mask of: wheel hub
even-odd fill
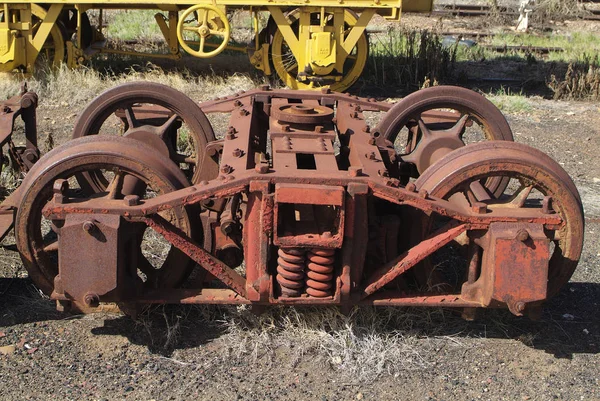
[[[319,105],[315,106],[311,106],[295,104],[287,104],[276,107],[272,112],[273,117],[280,122],[285,123],[312,124],[317,124],[331,122],[334,112],[331,108]]]

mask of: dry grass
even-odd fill
[[[338,308],[328,307],[294,308],[271,308],[261,315],[254,315],[245,307],[224,311],[220,324],[227,332],[218,339],[229,351],[222,357],[240,363],[252,364],[260,361],[274,364],[283,349],[287,354],[287,368],[294,368],[309,359],[324,367],[338,372],[347,380],[353,382],[369,382],[381,376],[397,376],[404,371],[423,369],[433,365],[436,353],[443,347],[464,347],[461,341],[448,334],[454,328],[457,335],[464,327],[464,322],[448,316],[443,310],[435,309],[414,311],[409,309],[356,307],[348,316],[341,314]]]
[[[580,17],[586,14],[586,12],[581,6],[582,0],[538,0],[534,6],[530,18],[531,23],[541,25],[545,25],[553,21],[563,21],[569,19]]]
[[[552,75],[548,84],[549,88],[553,91],[555,100],[562,99],[587,100],[596,101],[600,99],[600,66],[596,62],[592,63],[570,63],[564,78],[558,78]]]
[[[227,78],[212,74],[201,76],[186,70],[175,72],[166,71],[148,62],[144,67],[137,69],[132,68],[120,73],[101,72],[91,68],[80,68],[72,71],[64,66],[57,70],[46,70],[38,71],[32,76],[28,77],[16,75],[9,75],[0,81],[0,97],[5,98],[18,93],[20,82],[27,80],[30,89],[35,91],[40,97],[42,103],[59,104],[63,106],[80,105],[88,102],[104,90],[126,82],[139,81],[148,81],[161,83],[179,90],[197,100],[204,100],[214,98],[216,93],[223,95],[249,89],[258,84],[245,74],[235,74]]]

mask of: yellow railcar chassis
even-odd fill
[[[433,0],[296,0],[292,1],[270,0],[216,0],[194,3],[177,0],[166,0],[158,4],[144,3],[132,0],[69,3],[61,0],[36,4],[12,2],[0,3],[0,72],[22,71],[29,72],[42,62],[57,66],[64,62],[73,69],[100,52],[175,59],[181,59],[183,52],[198,58],[214,57],[227,49],[246,52],[253,66],[267,75],[276,74],[288,87],[296,89],[318,89],[326,87],[339,91],[349,88],[360,76],[366,64],[368,55],[367,25],[374,15],[378,14],[389,20],[399,20],[402,11],[427,12],[431,10]],[[103,30],[104,9],[139,9],[156,10],[155,19],[169,49],[168,53],[154,54],[107,48]],[[245,10],[251,14],[255,38],[246,46],[230,44],[232,27],[228,17],[234,10]],[[92,25],[87,13],[92,10],[98,11],[96,25]],[[259,13],[269,13],[268,22],[260,24]]]

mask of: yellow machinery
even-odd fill
[[[158,9],[155,19],[169,48],[169,53],[146,55],[156,57],[179,59],[182,55],[181,49],[193,56],[201,58],[213,57],[227,49],[247,52],[253,66],[268,75],[276,73],[289,88],[304,89],[328,87],[338,91],[347,89],[359,78],[366,64],[368,53],[366,26],[376,13],[389,20],[399,20],[401,11],[426,12],[431,10],[433,0],[207,0],[197,3],[184,0],[162,0],[158,5],[134,0],[85,0],[74,3],[62,0],[53,0],[39,4],[12,2],[0,4],[0,71],[31,71],[42,56],[55,66],[65,61],[71,67],[75,67],[97,53],[115,53],[141,55],[143,53],[106,48],[102,30],[104,9]],[[254,40],[247,47],[230,45],[231,27],[228,17],[235,10],[245,10],[251,13],[255,32]],[[259,13],[269,13],[268,23],[259,24]],[[93,10],[97,19],[95,27],[91,24],[88,13]]]

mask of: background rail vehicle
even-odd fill
[[[367,25],[374,15],[378,14],[389,20],[400,20],[401,11],[428,12],[432,7],[432,0],[304,0],[300,1],[254,0],[250,2],[238,0],[192,3],[179,0],[167,0],[156,4],[133,0],[96,2],[84,1],[74,3],[58,0],[44,3],[9,2],[0,4],[0,71],[31,70],[40,54],[44,54],[50,63],[57,65],[65,61],[72,68],[98,53],[130,54],[175,59],[182,58],[182,49],[190,55],[201,58],[214,57],[226,49],[247,52],[253,66],[269,75],[275,72],[288,87],[295,89],[307,89],[327,86],[334,90],[342,91],[348,88],[360,77],[368,57]],[[155,19],[168,47],[168,53],[161,54],[141,53],[107,48],[103,30],[104,10],[156,9]],[[231,11],[246,10],[251,13],[255,37],[248,46],[230,45],[232,27],[230,21]],[[259,13],[268,13],[268,22],[260,23]],[[91,24],[88,12],[96,11],[95,25]]]
[[[172,88],[146,81],[119,85],[100,94],[77,118],[72,140],[39,158],[35,136],[36,95],[26,90],[1,104],[0,134],[13,164],[28,172],[21,186],[0,205],[0,234],[4,237],[14,224],[17,248],[33,282],[62,307],[91,308],[103,302],[116,302],[127,311],[148,303],[194,303],[274,305],[339,305],[346,309],[355,305],[438,306],[462,308],[467,318],[479,307],[506,307],[516,315],[539,313],[541,304],[570,280],[582,252],[584,219],[581,199],[573,182],[560,165],[541,151],[513,141],[512,131],[502,113],[484,97],[464,88],[441,86],[420,90],[393,104],[330,91],[274,90],[267,86],[198,104]],[[21,115],[28,144],[20,149],[11,142],[14,120]],[[229,126],[216,136],[207,117],[210,112],[230,114]],[[371,128],[368,118],[380,113],[379,123]]]

